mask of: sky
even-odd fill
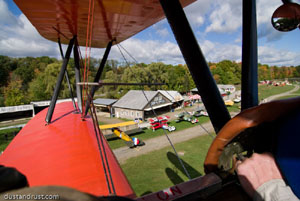
[[[241,62],[242,26],[242,0],[198,0],[184,9],[194,32],[196,38],[207,62],[218,62],[226,59],[238,62]],[[60,55],[57,43],[52,42],[41,37],[22,12],[17,7],[12,0],[0,0],[0,55],[4,55],[14,57],[18,57],[33,56],[31,57],[46,56],[60,58]],[[271,17],[276,8],[282,5],[281,0],[257,0],[257,10],[258,62],[264,64],[282,66],[295,66],[300,65],[300,49],[299,42],[300,31],[299,29],[289,32],[280,32],[274,29],[271,24]],[[120,44],[140,63],[163,62],[167,64],[183,64],[185,63],[168,23],[166,18],[123,42]],[[109,56],[109,59],[124,61],[117,47],[113,47]],[[101,58],[105,49],[92,49],[91,57]],[[133,61],[128,56],[127,56],[128,61]],[[82,48],[82,55],[84,55],[84,48]],[[294,1],[300,4],[300,0]]]

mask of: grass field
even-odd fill
[[[228,106],[227,108],[230,113],[233,112],[240,112],[241,108],[240,110],[241,104],[242,103],[236,103],[232,106]]]
[[[165,188],[188,180],[188,177],[184,173],[183,169],[180,165],[176,157],[176,156],[171,148],[165,148],[160,150],[151,152],[148,154],[143,155],[133,158],[127,160],[125,164],[121,165],[121,166],[133,188],[137,195],[139,196],[160,190]],[[203,168],[203,164],[208,148],[212,141],[212,137],[205,135],[194,139],[184,142],[176,144],[175,147],[186,168],[193,179],[204,174]]]
[[[262,100],[270,96],[286,92],[287,91],[288,91],[292,90],[295,86],[290,85],[282,86],[265,85],[259,85],[259,89],[258,92],[259,90],[258,96],[259,94],[259,100]]]
[[[168,187],[188,180],[188,179],[172,151],[171,148],[165,148],[158,151],[154,151],[148,154],[129,159],[122,167],[134,190],[138,196],[139,196],[160,190]],[[181,154],[181,157],[188,170],[193,178],[204,174],[203,169],[203,163],[207,152],[212,140],[208,134],[185,142],[179,143],[175,145],[177,152]],[[271,86],[260,86],[259,89],[261,97],[267,97],[288,91],[294,88],[294,86],[277,87]],[[240,104],[236,104],[228,109],[231,112],[236,112],[240,111]]]
[[[277,99],[281,99],[292,98],[299,96],[300,96],[300,89],[287,96],[283,96]]]
[[[0,122],[0,128],[11,126],[22,124],[26,124],[31,118],[25,118],[23,119],[19,119],[8,122],[9,121],[4,122]]]
[[[10,142],[14,137],[20,130],[20,128],[12,128],[14,129],[10,129],[0,130],[0,151],[2,151],[7,147]]]

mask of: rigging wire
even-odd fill
[[[92,0],[92,9],[91,24],[90,29],[89,44],[89,50],[88,54],[89,54],[88,56],[88,60],[86,80],[88,81],[88,76],[90,64],[90,56],[91,52],[92,38],[93,30],[94,14],[94,0]]]
[[[189,179],[190,181],[191,179],[191,177],[183,163],[178,154],[174,146],[167,133],[165,129],[163,129],[163,131],[173,150],[184,171],[187,176]],[[119,44],[117,44],[117,46],[123,58],[129,67],[130,70],[132,71],[129,65],[129,63],[125,57],[122,51],[119,46]],[[158,119],[158,116],[154,110],[151,103],[150,102],[150,106],[153,113],[156,118]],[[149,100],[146,95],[144,89],[141,90],[143,94],[147,101],[148,103],[149,101]],[[137,78],[135,77],[134,77],[135,79]]]
[[[84,69],[83,78],[83,82],[87,82],[88,80],[90,62],[91,44],[92,40],[94,15],[94,0],[89,0],[88,20],[87,24],[86,37],[86,39],[85,56]],[[88,94],[84,92],[87,90],[87,86],[84,86],[83,89],[83,104],[85,104],[85,100],[87,100],[87,96],[84,95]],[[85,112],[85,107],[83,110],[83,115]]]
[[[106,182],[109,194],[111,194],[115,195],[116,193],[112,176],[110,169],[109,163],[104,142],[104,137],[100,130],[95,108],[93,102],[94,101],[90,101],[90,108],[91,108],[90,112],[92,119],[95,133],[97,141],[99,152],[101,158],[103,170],[105,175]],[[79,45],[78,45],[77,46],[79,54],[81,61],[81,66],[84,66],[83,79],[84,83],[88,81],[89,68],[90,64],[90,59],[92,40],[93,31],[94,11],[94,0],[89,0],[89,10],[88,15],[87,32],[86,37],[85,60],[83,65],[83,61]],[[91,96],[88,91],[89,91],[88,85],[84,85],[83,88],[82,92],[83,96],[82,117],[83,119],[83,114],[85,114],[85,99],[86,101],[89,97],[92,99]],[[77,44],[79,43],[76,39]]]
[[[116,193],[114,183],[112,177],[108,160],[106,152],[106,149],[104,145],[104,140],[103,134],[102,134],[98,125],[98,121],[95,107],[92,100],[90,104],[91,111],[91,115],[93,122],[95,133],[97,140],[98,147],[105,175],[107,187],[108,187],[109,194],[111,194],[115,195]],[[89,95],[90,97],[90,94],[86,94]],[[100,141],[99,139],[100,137]]]
[[[136,64],[139,62],[124,48],[121,44],[116,44],[119,46],[133,59]]]

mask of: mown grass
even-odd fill
[[[292,90],[295,86],[290,85],[282,86],[265,85],[259,85],[258,91],[259,100],[262,100],[270,96],[286,92]]]
[[[167,124],[170,126],[174,126],[176,127],[176,131],[171,132],[167,131],[166,130],[167,134],[171,134],[174,132],[182,130],[199,125],[200,122],[201,123],[204,123],[209,121],[209,118],[207,117],[201,116],[203,117],[198,117],[199,122],[195,124],[185,121],[183,121],[176,123],[175,121],[171,121]],[[144,141],[145,140],[156,137],[164,135],[164,134],[164,130],[160,128],[155,131],[154,131],[151,129],[145,129],[140,132],[130,135],[130,137],[136,137],[139,139]],[[118,138],[114,138],[107,141],[112,149],[116,149],[125,146],[124,141]]]
[[[168,187],[188,180],[188,177],[185,175],[183,170],[172,149],[169,147],[143,155],[133,158],[128,159],[125,164],[121,165],[121,166],[134,190],[138,197],[139,196],[160,190]],[[175,145],[175,147],[181,158],[185,166],[192,178],[204,175],[203,164],[205,157],[212,140],[211,136],[204,135],[185,142],[179,143]]]
[[[279,96],[278,100],[290,98],[292,98],[300,96],[300,89],[296,91],[289,95],[280,97]]]
[[[23,124],[29,123],[27,122],[30,121],[31,118],[27,118],[27,119],[18,120],[14,120],[10,122],[9,121],[5,122],[1,122],[0,127],[1,128],[5,127],[18,125]]]
[[[20,130],[20,128],[14,128],[10,129],[0,130],[0,151],[4,151],[4,149],[8,146],[11,141]]]
[[[294,98],[300,95],[286,95],[288,96],[283,96],[276,99],[279,100],[291,98]]]
[[[232,106],[227,106],[227,108],[230,113],[233,112],[240,112],[241,108],[240,110],[241,104],[242,103],[234,103],[234,105]]]

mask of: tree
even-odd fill
[[[239,84],[241,81],[241,66],[234,62],[232,62],[228,60],[224,60],[216,64],[216,68],[212,68],[212,75],[213,73],[214,77],[218,77],[219,79],[217,83],[224,84]],[[216,76],[217,75],[219,76]]]
[[[168,89],[175,90],[181,92],[185,92],[189,91],[193,88],[195,88],[195,84],[188,69],[186,65],[180,65],[176,66],[170,66],[167,68],[168,76]]]
[[[40,72],[37,76],[29,85],[29,90],[28,90],[30,98],[33,100],[41,100],[50,99],[53,93],[57,80],[58,75],[60,71],[61,66],[61,62],[55,62],[57,63],[48,64],[44,72]],[[70,94],[68,86],[66,80],[64,79],[61,86],[60,91],[59,97],[61,98],[65,98],[70,97]],[[74,74],[75,74],[74,70],[69,67],[68,70],[69,78],[72,85],[72,87],[74,93],[75,83],[75,78]]]
[[[22,89],[22,85],[20,80],[18,81],[11,81],[8,86],[4,89],[5,103],[6,106],[11,106],[25,104],[26,102],[25,96],[23,91]]]
[[[10,57],[0,55],[0,87],[6,86],[8,84],[9,80],[9,75],[11,71],[15,70],[16,66],[17,66],[16,61],[15,59],[9,58]]]
[[[120,90],[118,86],[103,86],[101,89],[102,92],[106,94],[108,98],[116,98],[120,97]],[[106,73],[106,76],[103,82],[108,83],[113,83],[120,82],[120,75],[119,75],[115,73],[111,70]]]
[[[258,65],[258,77],[260,81],[263,80],[270,80],[271,78],[270,70],[269,69],[268,65]]]

